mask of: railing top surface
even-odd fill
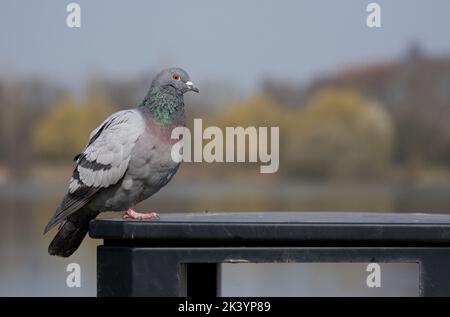
[[[154,224],[163,223],[236,223],[299,223],[344,223],[349,224],[353,223],[357,224],[362,223],[394,223],[398,224],[429,223],[446,223],[450,224],[450,214],[411,213],[353,212],[221,212],[217,213],[205,212],[200,212],[196,213],[161,213],[159,221],[146,221],[128,220],[127,222]],[[123,222],[124,220],[117,218],[111,219],[104,219],[98,221],[118,221]]]
[[[450,243],[450,215],[442,214],[408,213],[374,213],[340,212],[245,212],[240,213],[171,213],[161,214],[161,218],[156,221],[148,221],[113,219],[101,219],[90,222],[90,237],[110,240],[144,240],[156,242],[164,241],[186,243],[193,241],[200,245],[204,242],[210,243],[233,244],[257,244],[269,245],[274,243],[319,242],[327,241],[342,242],[390,242],[411,243],[415,242],[426,243]]]

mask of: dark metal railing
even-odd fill
[[[98,296],[221,296],[220,264],[225,263],[416,263],[420,265],[417,294],[421,296],[450,296],[450,215],[369,213],[299,212],[268,212],[264,213],[231,213],[163,214],[159,221],[101,220],[92,221],[90,225],[90,237],[104,239],[104,245],[98,247],[97,268]]]

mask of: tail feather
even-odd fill
[[[94,196],[97,192],[99,188],[89,187],[85,187],[77,194],[82,194],[81,196],[73,194],[66,194],[63,200],[44,230],[44,235],[51,229],[59,223],[63,221],[71,215],[77,212],[85,206]]]
[[[89,221],[95,218],[98,213],[93,213],[85,209],[81,209],[72,215],[67,218],[61,225],[57,233],[51,242],[48,248],[49,254],[63,257],[67,257],[73,254],[77,250],[84,238],[88,231]]]

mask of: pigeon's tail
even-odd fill
[[[95,218],[98,213],[94,214],[87,210],[82,209],[67,218],[61,225],[58,232],[49,245],[48,250],[49,254],[64,257],[68,257],[74,253],[78,248],[83,240],[88,231],[88,227],[89,221]]]

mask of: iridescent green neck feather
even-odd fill
[[[164,125],[169,125],[183,122],[185,116],[184,107],[183,94],[171,86],[164,86],[152,85],[147,95],[140,105],[144,110],[150,112],[153,118]]]

